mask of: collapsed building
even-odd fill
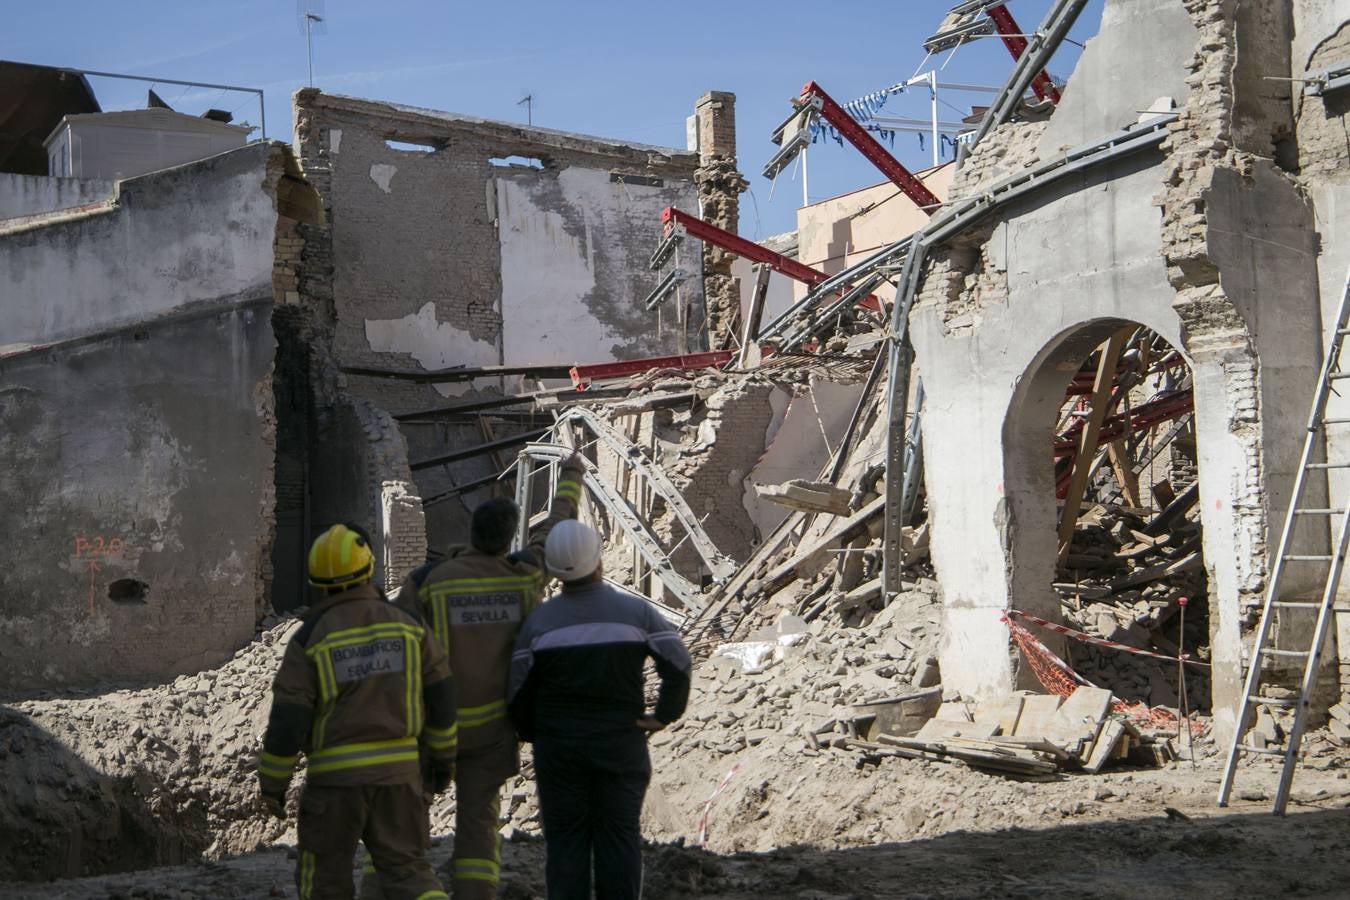
[[[821,771],[842,778],[837,750],[934,762],[948,751],[873,741],[879,706],[909,703],[988,744],[1019,689],[1051,690],[1055,657],[1119,702],[1200,707],[1217,742],[1237,730],[1257,626],[1281,553],[1300,562],[1282,574],[1279,598],[1315,604],[1342,552],[1344,434],[1329,426],[1310,469],[1301,454],[1325,352],[1339,343],[1347,257],[1336,236],[1349,167],[1343,138],[1350,3],[1317,1],[1106,0],[1100,29],[1062,84],[1039,80],[1085,3],[1056,0],[954,163],[801,208],[795,234],[736,244],[738,173],[732,95],[712,92],[699,101],[689,150],[647,147],[303,90],[296,94],[296,146],[261,144],[115,184],[114,195],[0,224],[7,299],[43,314],[5,322],[2,408],[12,508],[40,521],[0,602],[0,624],[20,651],[0,671],[13,689],[192,673],[230,656],[263,617],[301,603],[301,547],[317,526],[346,517],[373,523],[386,585],[461,532],[475,499],[507,491],[536,513],[566,444],[590,456],[587,515],[607,537],[606,570],[676,619],[703,662],[698,695],[720,707],[656,742],[671,754],[664,780],[682,816],[698,812],[684,791],[728,755],[787,771],[803,741]],[[43,271],[88,299],[64,312],[41,296],[31,260],[57,256],[84,228],[143,229],[156,187],[183,178],[220,203],[223,171],[246,172],[228,205],[229,232],[249,236],[245,281],[182,276],[179,248],[138,295],[163,301],[127,308],[120,269]],[[1289,718],[1317,610],[1279,611],[1266,694],[1283,718],[1256,719],[1261,742],[1289,741]],[[1350,741],[1341,699],[1350,675],[1350,618],[1337,611],[1312,700],[1315,725],[1334,715],[1318,755]],[[226,337],[192,355],[221,367],[171,403],[150,390],[179,371],[177,342],[152,338],[210,327]],[[1066,763],[1062,749],[964,748],[965,757],[1041,775]],[[1163,744],[1106,729],[1104,704],[1076,762],[1085,765]],[[777,679],[715,650],[815,640]],[[96,364],[141,405],[108,407],[73,387]],[[1281,550],[1281,522],[1298,485],[1318,520]],[[826,106],[818,88],[777,136],[786,149]],[[111,435],[118,441],[72,440],[59,422],[70,407]],[[532,797],[520,787],[509,806],[513,823],[538,823]],[[756,791],[797,791],[768,775],[736,796],[753,813]],[[83,623],[64,652],[49,638],[77,607]],[[896,840],[935,832],[922,817],[881,829]],[[1036,730],[1001,733],[1034,741],[1060,727],[1055,700]],[[998,3],[962,3],[953,14],[957,32]],[[58,603],[32,608],[55,570],[67,581]],[[219,492],[221,440],[237,470],[227,497]],[[146,413],[188,406],[203,427]],[[262,839],[252,827],[231,830],[230,851]],[[944,719],[958,698],[975,708],[968,720]],[[200,222],[177,220],[163,230],[191,236]],[[246,295],[250,318],[220,303]],[[1047,623],[1031,644],[1018,622]],[[200,593],[200,572],[213,572],[209,603]],[[1350,417],[1333,395],[1327,422]],[[1174,662],[1199,663],[1184,686]],[[228,823],[193,824],[218,838]],[[657,810],[659,834],[680,831]]]
[[[34,119],[30,142],[105,175],[150,162],[151,170],[124,178],[6,173],[0,238],[6,315],[0,333],[7,504],[20,545],[0,598],[0,618],[10,649],[1,665],[7,689],[27,690],[169,676],[217,664],[250,639],[259,617],[305,603],[304,549],[313,528],[336,520],[370,523],[381,577],[392,585],[426,558],[427,540],[444,544],[466,521],[460,492],[489,489],[505,452],[540,433],[540,413],[503,409],[527,377],[567,377],[570,367],[702,348],[702,295],[697,279],[685,287],[675,317],[636,309],[663,206],[696,206],[699,155],[300,91],[295,145],[259,142],[221,152],[208,143],[156,170],[153,161],[175,134],[236,128],[162,109],[101,114],[87,89],[72,102],[65,87],[21,110]],[[117,130],[126,161],[97,164],[99,128]],[[65,85],[72,77],[62,70],[14,67],[26,80]],[[723,103],[704,99],[709,141]],[[445,412],[449,397],[468,409]]]

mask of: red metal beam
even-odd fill
[[[828,278],[826,274],[711,224],[697,217],[668,206],[662,211],[661,218],[663,225],[678,224],[690,235],[701,241],[717,246],[743,258],[767,265],[772,269],[808,285],[813,285]]]
[[[721,365],[734,357],[735,351],[723,350],[692,354],[646,358],[608,363],[573,366],[569,372],[574,385],[580,390],[593,380],[613,379],[661,368],[683,370],[705,368]]]
[[[987,9],[986,13],[993,22],[1004,43],[1015,61],[1020,59],[1027,46],[1027,42],[1019,26],[1005,5],[1000,4]],[[1032,83],[1032,88],[1040,100],[1050,100],[1057,105],[1060,100],[1060,93],[1046,71],[1042,70],[1035,77]]]
[[[885,150],[879,142],[874,138],[813,80],[803,87],[800,97],[802,101],[814,103],[818,107],[821,118],[828,122],[921,209],[932,216],[941,202],[922,182]]]
[[[810,286],[826,280],[827,274],[711,224],[699,218],[672,207],[662,210],[661,221],[666,228],[678,223],[690,236],[752,261],[768,265],[771,269]],[[880,310],[880,303],[875,296],[869,296],[858,304],[870,310]]]
[[[1167,421],[1177,419],[1194,411],[1194,400],[1192,391],[1188,389],[1172,393],[1140,405],[1129,411],[1116,414],[1105,419],[1099,432],[1097,449],[1123,436],[1145,430]],[[1081,420],[1058,437],[1054,443],[1054,453],[1056,468],[1056,495],[1062,498],[1072,470],[1069,462],[1074,457],[1077,444],[1076,436],[1081,427]]]

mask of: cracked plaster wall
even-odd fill
[[[296,96],[296,141],[306,173],[324,199],[329,224],[306,234],[307,276],[301,278],[301,294],[332,316],[332,353],[337,364],[417,371],[458,366],[595,362],[676,352],[695,336],[682,334],[670,309],[649,313],[639,303],[655,282],[646,262],[660,238],[659,210],[668,205],[695,209],[694,155],[301,90]],[[343,383],[351,393],[393,414],[445,404],[449,396],[474,397],[532,387],[514,376],[432,386],[347,375]],[[404,428],[409,455],[413,460],[485,440],[474,425]],[[483,456],[417,472],[415,491],[425,497],[496,471],[492,457]],[[428,507],[426,529],[434,546],[456,540],[467,525],[467,508],[487,494],[482,492]],[[691,304],[690,324],[702,322],[701,294],[694,279],[682,291]],[[492,165],[515,157],[543,164]]]
[[[160,678],[216,665],[249,640],[265,598],[272,538],[274,421],[273,401],[272,250],[277,221],[273,195],[284,149],[256,143],[207,161],[121,182],[118,203],[97,216],[76,216],[0,236],[0,293],[5,297],[4,338],[12,350],[0,358],[0,499],[8,550],[0,593],[0,692]],[[110,593],[118,580],[146,585],[145,596],[115,603]],[[14,352],[12,344],[46,344]]]

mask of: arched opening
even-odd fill
[[[1201,479],[1200,459],[1208,469],[1216,456],[1211,408],[1199,409],[1200,443],[1196,440],[1192,359],[1179,351],[1181,333],[1174,317],[1103,318],[1072,325],[1045,344],[1021,372],[1003,419],[1002,499],[994,515],[1003,543],[1009,618],[1020,612],[1067,627],[1078,635],[1064,635],[1024,618],[1023,625],[1091,684],[1111,690],[1119,699],[1175,707],[1178,701],[1177,649],[1207,663],[1221,615],[1211,623],[1209,581],[1222,585],[1232,569],[1227,558],[1204,562],[1201,521],[1220,530],[1207,536],[1211,543],[1226,537],[1227,495],[1211,497],[1215,485]],[[1185,671],[1190,710],[1208,710],[1212,704],[1209,668],[1190,664]],[[1012,660],[1017,687],[1044,690],[1029,661],[1014,645]],[[1075,639],[1082,637],[1127,646],[1128,650]],[[1187,598],[1183,633],[1181,597]]]
[[[1055,549],[1052,588],[1065,626],[1110,645],[1072,638],[1064,645],[1068,663],[1081,677],[1126,701],[1176,707],[1181,699],[1179,667],[1173,660],[1179,653],[1201,661],[1209,659],[1210,631],[1207,576],[1203,556],[1192,373],[1184,356],[1161,335],[1139,323],[1096,323],[1062,344],[1057,365],[1061,385],[1050,439],[1056,516],[1050,539]],[[1192,711],[1210,709],[1210,678],[1206,667],[1185,666],[1186,703]]]

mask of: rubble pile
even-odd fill
[[[1199,523],[1180,518],[1176,525],[1166,526],[1167,510],[1149,519],[1129,508],[1096,505],[1080,517],[1066,560],[1064,572],[1056,585],[1067,626],[1109,641],[1170,656],[1183,652],[1203,661],[1209,658],[1209,631],[1206,578],[1201,555]],[[1176,666],[1163,661],[1071,641],[1069,662],[1088,681],[1111,689],[1119,698],[1175,707],[1178,699]],[[1193,665],[1187,672],[1187,691],[1192,709],[1207,709],[1210,688],[1207,670]],[[1186,601],[1185,634],[1180,633],[1182,601]]]
[[[222,666],[151,688],[14,701],[0,708],[0,768],[23,773],[23,790],[8,792],[0,809],[0,831],[5,834],[6,852],[0,855],[0,878],[52,878],[170,864],[251,850],[283,831],[257,801],[254,762],[269,708],[268,692],[286,640],[298,620],[269,617],[253,641]]]

